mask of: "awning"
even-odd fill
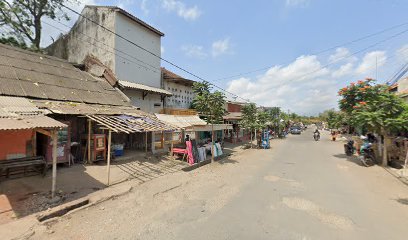
[[[211,125],[207,124],[204,120],[200,119],[198,115],[182,115],[184,116],[178,115],[156,114],[155,114],[158,119],[169,124],[186,130],[187,131],[211,131]],[[217,131],[217,130],[232,129],[232,126],[228,124],[214,124],[214,130]]]
[[[193,127],[195,125],[205,125],[207,124],[204,120],[200,119],[198,115],[179,115],[159,114],[155,114],[158,119],[171,125],[175,126],[179,128],[184,128],[184,129]]]
[[[96,122],[105,128],[115,132],[121,132],[129,134],[131,133],[142,132],[168,131],[173,131],[177,129],[176,127],[170,126],[158,120],[152,118],[144,117],[138,117],[127,115],[86,115],[86,117]]]
[[[127,88],[140,90],[150,92],[164,95],[168,96],[172,96],[173,94],[170,92],[160,88],[151,87],[146,85],[120,80],[119,81],[119,85],[123,87],[123,88]]]
[[[39,128],[46,129],[60,128],[67,127],[67,125],[46,116],[30,116],[30,117],[8,118],[0,118],[0,130],[16,130],[31,129],[35,129]]]
[[[197,132],[204,131],[210,131],[214,130],[215,131],[224,130],[233,129],[233,127],[229,124],[214,124],[212,128],[212,125],[210,124],[206,125],[200,126],[194,126],[192,127],[192,131],[199,131]]]
[[[240,112],[232,112],[228,113],[225,117],[224,115],[223,118],[225,120],[241,120],[242,118],[242,113]]]

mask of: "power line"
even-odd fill
[[[358,54],[362,52],[364,52],[371,48],[390,40],[403,34],[407,32],[408,32],[408,29],[402,31],[387,38],[377,42],[369,46],[357,51],[347,55],[347,56],[342,57],[330,62],[327,64],[313,71],[307,73],[297,78],[303,78],[307,76],[322,70],[327,67],[343,59],[349,58]],[[290,80],[286,81],[289,82]],[[293,78],[292,81],[294,80]]]
[[[319,55],[326,52],[345,46],[358,42],[389,31],[399,28],[403,26],[408,25],[408,22],[404,22],[404,23],[396,25],[390,27],[368,35],[340,44],[317,52],[315,53],[311,53],[311,55]],[[248,75],[254,73],[267,70],[274,66],[267,66],[261,68],[242,73],[237,74],[226,77],[215,79],[212,81],[218,81],[230,79]],[[284,63],[284,65],[291,63],[293,61]]]
[[[63,4],[61,4],[63,7],[74,13],[87,20],[96,25],[97,25],[106,31],[112,34],[113,34],[123,40],[140,49],[159,59],[184,72],[202,81],[203,81],[210,82],[189,71],[166,59],[155,53],[124,37],[122,35],[118,34],[102,25],[91,19],[83,15],[77,11]],[[231,95],[244,100],[247,101],[249,100],[241,97],[240,97],[236,94],[230,92],[212,83],[209,83],[213,86]]]

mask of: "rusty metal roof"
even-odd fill
[[[45,116],[23,116],[25,117],[11,118],[0,118],[0,130],[20,130],[27,129],[46,128],[44,129],[61,128],[66,127],[68,126],[64,124],[49,117]]]
[[[32,103],[37,107],[41,109],[46,109],[56,114],[75,115],[103,114],[108,115],[129,114],[133,114],[136,116],[150,116],[150,114],[144,112],[133,106],[119,106],[107,105],[95,104],[72,102],[57,101],[39,100],[32,100]]]
[[[30,98],[66,101],[113,105],[130,105],[125,97],[118,90],[113,87],[104,79],[94,77],[87,73],[76,68],[66,61],[58,58],[32,52],[1,44],[0,45],[0,95],[25,97]]]
[[[171,131],[176,130],[177,128],[169,125],[157,119],[145,117],[138,117],[127,115],[111,116],[113,115],[86,115],[86,117],[96,122],[103,127],[107,129],[111,130],[115,132],[123,132],[128,134],[138,132]]]
[[[119,80],[119,84],[124,88],[136,89],[139,90],[156,93],[168,96],[174,95],[172,93],[166,90],[159,88],[152,87],[145,85],[137,83],[128,82],[128,81]]]

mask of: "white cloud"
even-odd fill
[[[291,7],[304,7],[309,5],[310,4],[310,0],[286,0],[286,6]]]
[[[407,44],[403,46],[396,51],[396,54],[399,61],[406,62],[408,61],[408,44]]]
[[[162,5],[166,10],[171,11],[177,12],[177,15],[185,19],[185,20],[189,20],[193,21],[200,17],[202,13],[197,6],[190,7],[186,7],[186,6],[183,2],[175,0],[162,0]]]
[[[197,45],[186,45],[181,47],[182,51],[189,57],[203,59],[207,57],[207,53],[204,50],[203,46]]]
[[[226,39],[219,40],[212,43],[212,55],[213,57],[217,57],[220,55],[225,54],[229,52],[231,47],[229,38],[224,38]]]
[[[162,49],[160,49],[161,51],[161,55],[163,55],[165,51],[165,49],[162,45],[160,48]]]
[[[386,53],[385,51],[373,51],[368,53],[364,56],[362,61],[358,67],[357,66],[356,73],[359,74],[366,74],[368,73],[377,66],[378,67],[383,66],[386,62],[387,58]]]
[[[347,48],[341,47],[342,48],[337,48],[334,54],[330,55],[328,61],[329,59],[329,63],[341,62],[345,61],[350,62],[354,62],[358,59],[356,57],[352,56],[352,53]]]
[[[347,63],[343,65],[338,69],[336,70],[332,73],[332,77],[337,78],[345,76],[350,74],[353,73],[353,67],[354,67],[353,63]]]
[[[336,105],[337,82],[331,76],[331,71],[323,66],[316,56],[301,56],[291,63],[285,66],[273,66],[260,76],[253,78],[242,78],[230,81],[228,84],[228,91],[235,93],[241,97],[250,99],[252,101],[264,106],[278,106],[299,113],[317,113],[325,109],[331,108]]]

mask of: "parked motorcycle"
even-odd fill
[[[360,156],[360,160],[364,166],[369,167],[374,165],[377,163],[376,160],[375,156],[374,151],[372,148],[372,144],[370,143],[364,143],[361,149]]]
[[[316,141],[319,141],[320,139],[320,134],[316,132],[315,132],[313,137],[314,137],[315,142]]]
[[[352,140],[350,140],[345,144],[344,145],[345,154],[348,156],[352,156],[355,152],[354,141]]]

